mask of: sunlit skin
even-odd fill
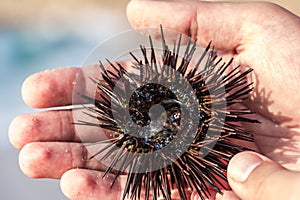
[[[299,89],[300,65],[300,18],[286,10],[276,5],[268,3],[229,3],[219,2],[177,1],[131,1],[126,9],[129,21],[134,28],[159,27],[160,23],[165,29],[174,29],[197,40],[198,44],[204,47],[212,40],[215,49],[227,60],[234,56],[233,66],[240,65],[253,68],[255,73],[250,78],[254,83],[254,91],[247,102],[243,106],[247,107],[256,112],[254,117],[261,121],[260,125],[247,124],[247,128],[253,130],[256,145],[261,153],[269,158],[262,157],[265,162],[255,170],[246,182],[241,185],[232,178],[230,169],[236,168],[237,162],[230,163],[228,178],[233,191],[224,191],[223,195],[212,193],[211,199],[287,199],[293,190],[295,197],[300,196],[300,135],[299,131],[300,119],[299,105],[300,99]],[[52,178],[61,179],[61,189],[69,199],[120,199],[124,185],[124,177],[119,178],[113,188],[113,193],[110,187],[112,174],[102,180],[103,171],[105,167],[95,160],[87,161],[83,158],[88,156],[73,125],[72,113],[68,110],[52,110],[17,116],[11,124],[9,131],[11,143],[20,150],[20,166],[23,172],[30,177],[37,178]],[[51,70],[32,75],[23,83],[22,92],[24,101],[30,106],[36,108],[48,108],[72,104],[72,95],[75,78],[79,68],[71,67]],[[248,153],[238,154],[240,162],[248,158]],[[87,79],[81,90],[86,92],[89,84]],[[93,74],[94,67],[90,67],[86,72]],[[254,181],[263,176],[261,185]],[[173,197],[179,199],[178,195],[174,192]],[[191,200],[196,196],[192,193]],[[247,190],[243,189],[246,184]]]

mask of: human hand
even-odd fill
[[[289,124],[296,125],[300,115],[295,107],[298,97],[289,93],[297,88],[297,80],[299,73],[297,67],[285,67],[299,65],[299,60],[296,56],[299,51],[298,43],[300,39],[297,35],[297,29],[299,22],[295,16],[280,8],[266,4],[233,4],[229,7],[223,7],[222,3],[187,2],[175,3],[170,2],[134,1],[129,4],[128,9],[129,19],[134,27],[152,27],[162,24],[164,28],[172,28],[198,39],[199,44],[205,46],[212,39],[216,49],[223,51],[223,57],[231,56],[235,57],[234,65],[241,64],[255,69],[256,79],[255,83],[260,83],[254,87],[257,91],[246,105],[257,112],[257,118],[261,121],[263,126],[250,127],[255,133],[255,140],[261,152],[290,169],[296,170],[299,163],[299,150],[294,145],[298,143],[297,138],[298,132],[290,127]],[[28,176],[33,177],[61,178],[61,187],[66,196],[72,199],[100,199],[104,197],[108,199],[118,199],[121,194],[124,182],[121,176],[114,186],[114,194],[110,189],[111,178],[102,179],[102,172],[104,168],[98,161],[83,159],[89,157],[88,153],[80,142],[80,138],[74,128],[70,123],[74,121],[70,110],[52,111],[44,112],[19,116],[12,123],[10,129],[10,137],[13,144],[18,148],[22,149],[20,155],[20,164],[22,169]],[[29,106],[43,108],[70,105],[72,101],[73,82],[80,69],[76,68],[65,68],[45,72],[34,75],[27,79],[23,86],[23,97]],[[268,94],[272,90],[267,101],[260,101],[262,89]],[[172,20],[169,13],[174,12],[171,8],[177,9],[176,16],[179,20]],[[283,118],[276,116],[280,111],[280,116],[294,116],[288,122]],[[197,27],[190,19],[196,19],[197,8],[199,8]],[[293,155],[282,156],[282,154],[292,150]],[[243,15],[233,14],[236,9],[240,10]],[[259,21],[264,17],[270,19],[265,22]],[[234,195],[231,193],[225,193],[224,197]],[[286,102],[281,96],[290,97]],[[288,47],[283,54],[279,50]],[[273,16],[277,11],[281,17]],[[261,12],[266,9],[273,12]],[[288,19],[282,31],[282,25]],[[272,146],[275,142],[279,146]],[[201,8],[206,7],[202,12]],[[81,89],[86,90],[87,86]],[[165,12],[161,12],[162,7]],[[274,49],[277,45],[279,49]],[[286,70],[282,71],[283,66]]]
[[[254,91],[251,95],[250,100],[243,105],[256,112],[255,118],[260,120],[261,124],[244,124],[254,132],[255,142],[260,152],[268,157],[273,161],[253,153],[246,152],[240,154],[232,160],[228,168],[229,184],[241,199],[284,199],[300,196],[299,190],[300,176],[296,171],[300,171],[300,136],[299,129],[300,121],[299,104],[300,96],[298,92],[300,76],[300,60],[299,56],[300,50],[300,18],[279,6],[269,3],[239,3],[217,2],[185,1],[131,1],[128,7],[128,17],[133,27],[138,28],[156,27],[160,25],[167,29],[173,29],[188,35],[197,40],[198,44],[204,46],[212,39],[215,49],[219,51],[223,59],[234,57],[233,67],[239,65],[255,69],[250,81],[254,81]],[[252,161],[260,161],[269,160],[258,167],[249,177],[245,183],[239,183],[234,180],[241,176],[238,172],[245,173],[241,170],[237,171],[242,163],[250,165]],[[231,192],[225,192],[222,198],[239,198]]]

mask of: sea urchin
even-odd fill
[[[239,66],[229,70],[232,59],[227,63],[222,63],[222,59],[218,58],[210,43],[195,63],[191,63],[196,51],[196,41],[188,40],[185,49],[182,51],[182,35],[180,35],[172,50],[167,46],[163,31],[161,27],[162,52],[161,58],[157,58],[157,53],[154,48],[151,36],[149,36],[150,47],[140,46],[142,60],[138,58],[136,54],[130,53],[133,61],[131,66],[124,66],[118,62],[108,62],[108,69],[100,62],[101,73],[98,79],[90,78],[97,85],[96,97],[80,94],[81,97],[95,106],[85,108],[94,114],[87,114],[98,122],[79,121],[75,124],[90,126],[95,126],[113,133],[110,139],[98,142],[106,145],[95,152],[91,158],[100,156],[99,161],[109,160],[106,173],[114,172],[116,180],[120,174],[126,173],[128,177],[122,198],[140,199],[142,195],[146,199],[156,199],[160,196],[167,200],[171,199],[171,189],[176,187],[181,199],[188,199],[186,189],[196,190],[203,199],[211,195],[209,190],[213,189],[221,194],[221,188],[227,188],[226,168],[231,157],[237,153],[249,149],[238,142],[243,141],[253,142],[251,134],[237,123],[240,122],[258,123],[258,121],[247,116],[253,113],[246,109],[235,109],[231,106],[245,100],[252,89],[251,84],[247,82],[246,77],[253,69],[248,69],[242,72]],[[179,52],[183,52],[182,57]]]

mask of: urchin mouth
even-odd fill
[[[129,100],[129,113],[132,120],[137,126],[133,127],[127,127],[128,132],[133,136],[134,136],[144,145],[149,145],[148,149],[149,148],[155,150],[161,149],[170,143],[176,135],[178,131],[180,126],[181,116],[181,112],[180,105],[177,99],[175,94],[167,87],[157,83],[148,83],[136,89],[132,94]]]

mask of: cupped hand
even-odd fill
[[[254,91],[247,102],[243,105],[256,112],[255,118],[259,119],[262,124],[244,124],[253,131],[256,145],[261,153],[268,157],[248,152],[242,153],[233,159],[228,168],[229,182],[234,191],[242,198],[249,199],[275,199],[288,198],[287,194],[294,197],[293,191],[298,191],[300,176],[296,171],[300,171],[300,107],[298,103],[300,99],[299,89],[300,73],[300,45],[300,18],[281,7],[270,3],[240,3],[218,2],[184,1],[131,1],[127,10],[129,20],[134,28],[158,27],[161,23],[164,28],[173,29],[188,35],[197,40],[198,44],[205,47],[211,39],[215,49],[226,59],[234,57],[233,67],[239,65],[255,69],[253,75],[249,81],[254,82]],[[256,167],[255,173],[245,182],[245,174],[241,185],[235,178],[246,172],[239,170],[243,164],[249,167],[252,161],[257,164],[251,169],[247,175]],[[239,198],[233,194],[225,192],[222,199]],[[258,161],[267,161],[264,167],[258,167]],[[286,168],[294,171],[287,171]],[[277,195],[280,190],[281,195]],[[287,176],[278,176],[283,174]]]
[[[255,141],[261,153],[272,160],[264,159],[283,170],[282,165],[290,170],[300,171],[300,143],[299,122],[300,118],[299,105],[300,96],[297,92],[300,76],[300,60],[299,56],[300,48],[300,18],[280,7],[269,3],[236,3],[185,1],[133,1],[128,4],[127,12],[129,20],[134,28],[157,27],[161,24],[165,29],[173,29],[188,35],[197,40],[199,45],[205,46],[212,40],[214,46],[225,59],[235,57],[233,65],[239,65],[254,68],[254,76],[250,77],[250,81],[254,81],[254,91],[249,100],[243,105],[256,112],[256,118],[260,120],[262,124],[245,125],[254,132]],[[20,150],[20,165],[25,174],[31,177],[61,178],[61,186],[64,193],[71,199],[119,199],[125,184],[122,175],[114,185],[115,191],[111,192],[110,185],[113,175],[109,174],[107,178],[102,179],[104,166],[96,160],[86,159],[90,156],[81,142],[81,137],[72,124],[74,120],[72,111],[68,109],[59,110],[55,108],[72,104],[73,89],[83,72],[85,77],[93,73],[96,66],[89,66],[87,70],[83,71],[79,68],[63,68],[51,70],[33,75],[24,82],[22,93],[25,102],[30,106],[36,108],[54,108],[48,111],[18,116],[11,124],[9,132],[11,143]],[[91,82],[84,79],[79,90],[88,93]],[[225,191],[222,198],[237,198],[246,196]],[[234,190],[237,185],[230,177],[231,170],[229,168],[229,180]],[[79,109],[73,112],[83,112]],[[237,165],[232,163],[233,168]]]

